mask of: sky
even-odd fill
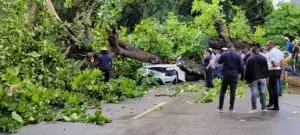
[[[291,0],[273,0],[273,5],[275,6],[280,2],[287,2]]]

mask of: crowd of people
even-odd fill
[[[287,72],[294,76],[299,76],[296,70],[300,48],[299,49],[300,43],[296,40],[290,42],[289,38],[285,37],[285,51],[281,51],[279,46],[276,46],[273,40],[267,41],[267,48],[258,47],[256,46],[242,50],[235,50],[234,45],[229,43],[230,48],[223,48],[219,51],[209,48],[205,50],[203,63],[206,68],[205,70],[206,76],[206,85],[207,90],[214,87],[213,82],[213,78],[218,78],[222,80],[221,88],[219,98],[219,105],[217,109],[218,112],[223,112],[223,107],[226,91],[229,85],[230,91],[230,103],[229,112],[235,112],[234,107],[235,100],[236,94],[237,83],[239,79],[244,81],[248,83],[251,90],[251,101],[252,107],[249,111],[249,113],[253,113],[257,112],[257,108],[256,103],[257,93],[259,93],[261,108],[263,112],[270,110],[279,111],[278,96],[282,96],[282,82],[285,78],[285,73]],[[269,93],[269,100],[268,104],[266,104],[266,89]],[[286,62],[290,56],[291,62]]]

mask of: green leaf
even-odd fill
[[[70,120],[72,119],[67,116],[63,116],[64,121],[68,122],[72,121]]]
[[[106,118],[105,121],[107,123],[112,123],[112,119]]]
[[[18,66],[16,67],[10,67],[5,70],[11,75],[14,76],[18,76],[18,75],[20,71],[20,67]]]
[[[15,120],[22,124],[24,123],[22,122],[24,122],[22,117],[14,111],[14,112],[11,113],[11,117]]]
[[[97,110],[95,113],[95,115],[97,118],[102,116],[102,111],[101,110]]]
[[[37,101],[38,103],[40,98],[38,94],[34,93],[31,98],[33,102],[37,103]]]
[[[34,121],[36,120],[32,117],[30,117],[29,119],[30,121]]]
[[[35,52],[32,52],[28,54],[30,56],[34,58],[37,58],[41,56],[39,53]]]
[[[79,118],[80,117],[76,114],[78,113],[73,113],[70,117],[73,121],[77,121]]]

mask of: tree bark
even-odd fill
[[[223,42],[227,45],[224,45],[229,48],[229,46],[228,46],[231,42],[231,41],[228,34],[228,30],[226,24],[227,23],[225,23],[221,20],[217,20],[215,21],[219,27],[219,29],[218,29],[220,37],[225,41]]]
[[[109,35],[109,47],[111,52],[113,52],[112,54],[120,55],[121,56],[130,58],[138,60],[144,62],[148,63],[157,64],[164,63],[164,60],[160,56],[149,53],[141,50],[131,45],[127,44],[121,40],[119,40],[119,36],[116,29],[114,29]]]
[[[119,41],[119,36],[116,29],[114,29],[113,32],[110,33],[109,37],[110,53],[112,55],[118,55],[138,60],[144,62],[155,64],[162,63],[164,63],[163,59],[159,56],[143,51],[131,45],[129,45],[120,40]],[[57,19],[59,22],[63,23],[59,16],[58,15],[53,5],[51,0],[45,0],[50,13],[54,15]],[[69,27],[65,25],[65,26],[67,30],[68,34],[72,40],[76,43],[80,42],[79,41],[77,37],[73,31]],[[64,56],[67,56],[69,53],[71,49],[71,46],[68,46],[64,54]],[[97,4],[93,4],[88,12],[88,15],[92,15],[92,11],[96,5]],[[88,16],[87,16],[87,18],[91,18]],[[85,23],[87,23],[86,20]],[[84,64],[79,64],[82,65]]]
[[[46,4],[48,8],[48,11],[53,15],[54,15],[57,20],[61,23],[63,23],[63,22],[57,13],[55,9],[51,0],[45,0]],[[76,35],[70,27],[66,25],[63,26],[66,28],[66,31],[70,38],[72,40],[76,43],[79,43],[78,37]],[[72,47],[72,45],[69,45],[66,49],[64,53],[63,54],[64,57],[67,57],[69,54]]]
[[[27,26],[31,26],[35,20],[35,15],[37,11],[37,5],[33,0],[31,3],[30,1],[28,5],[29,7],[29,14],[28,19],[26,24]]]

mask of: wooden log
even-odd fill
[[[153,111],[156,110],[166,104],[168,102],[162,102],[150,108],[143,112],[142,112],[139,114],[131,118],[133,120],[139,119],[140,118],[146,115],[147,114],[148,114]]]

